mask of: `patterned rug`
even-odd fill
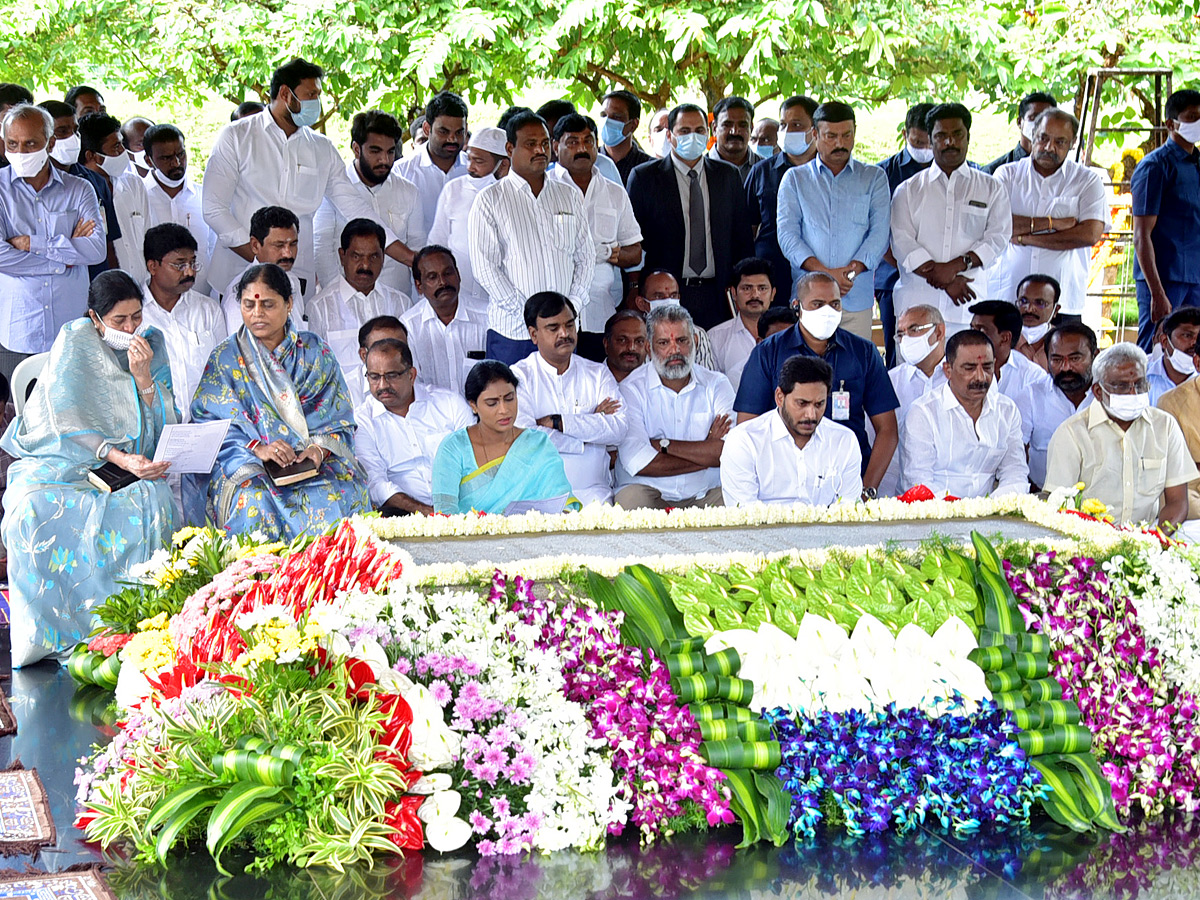
[[[0,737],[16,734],[17,730],[17,723],[7,698],[0,692]]]
[[[114,896],[99,873],[93,869],[77,872],[20,876],[9,879],[0,879],[0,900],[115,900]]]
[[[46,792],[35,770],[14,769],[0,773],[0,853],[7,856],[18,855],[32,855],[41,848],[56,843],[56,832]]]

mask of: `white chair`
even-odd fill
[[[26,358],[16,366],[11,379],[11,391],[16,413],[21,414],[29,393],[45,366],[50,353],[44,352]]]

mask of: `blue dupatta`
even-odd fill
[[[567,498],[564,507],[578,509],[581,504],[573,497],[560,455],[543,432],[527,428],[517,436],[506,455],[481,466],[477,465],[467,429],[461,429],[446,437],[439,447],[433,463],[432,486],[433,506],[437,512],[451,514],[474,511],[502,515],[512,502],[547,500],[559,497]]]

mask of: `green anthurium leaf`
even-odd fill
[[[761,599],[750,606],[745,617],[745,627],[756,630],[761,624],[772,621],[770,607]]]
[[[744,617],[741,613],[734,610],[729,607],[723,606],[714,609],[714,616],[718,629],[723,631],[735,629],[743,627]]]
[[[847,572],[837,563],[830,561],[825,564],[820,571],[819,579],[820,585],[833,593],[844,594],[844,584],[848,576]]]
[[[852,563],[850,574],[859,578],[867,584],[873,584],[885,576],[886,572],[884,560],[869,556],[861,556]]]
[[[685,610],[683,617],[684,628],[690,636],[700,637],[706,639],[717,630],[717,625],[714,619],[700,612],[695,608]]]
[[[780,606],[775,608],[774,617],[774,621],[777,626],[791,637],[794,638],[798,635],[800,617],[790,607],[784,606]]]
[[[806,589],[816,581],[816,574],[809,568],[803,565],[788,567],[786,570],[787,577],[790,582],[799,588]]]

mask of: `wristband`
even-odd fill
[[[247,445],[247,449],[252,452],[260,446],[261,446],[262,442],[257,439],[252,439]]]
[[[563,433],[563,419],[561,414],[551,414],[552,429],[553,428]]]

